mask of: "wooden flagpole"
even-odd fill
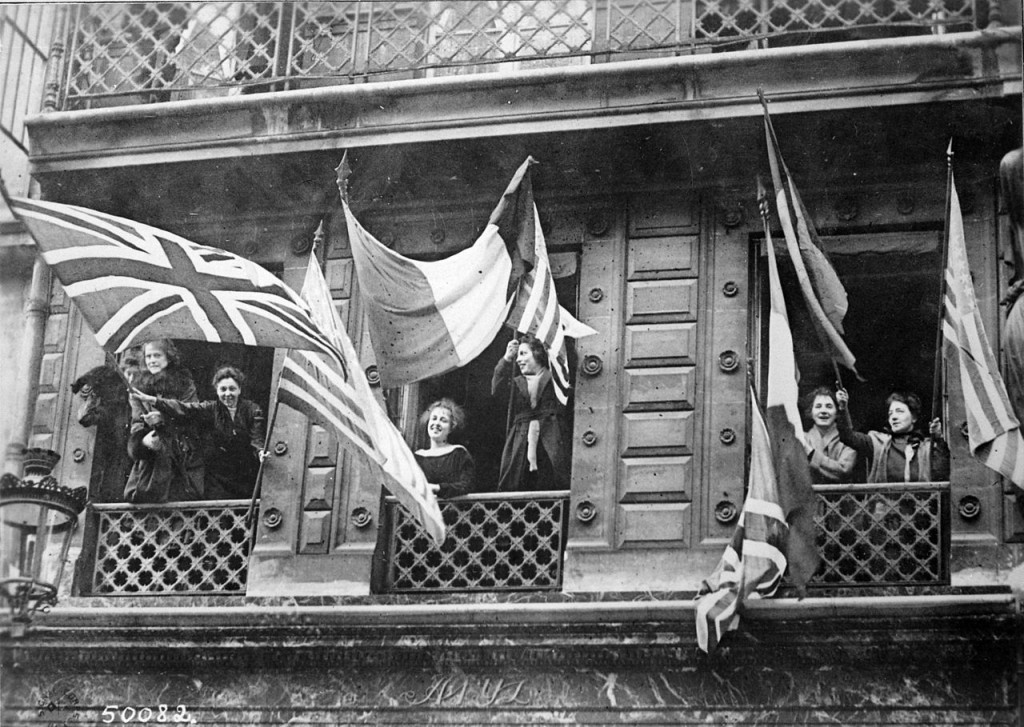
[[[942,246],[942,257],[937,328],[936,332],[935,365],[933,377],[932,419],[938,418],[941,413],[941,396],[944,388],[943,373],[943,329],[946,293],[946,269],[948,265],[951,204],[952,194],[953,151],[951,137],[947,151],[947,173],[946,200]]]

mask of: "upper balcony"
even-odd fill
[[[459,75],[515,73],[524,70],[773,47],[978,30],[1007,21],[998,0],[660,0],[441,0],[432,2],[82,3],[68,10],[65,57],[58,59],[59,92],[49,98],[50,110],[71,110],[382,81],[402,81]]]

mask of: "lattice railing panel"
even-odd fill
[[[190,3],[89,3],[79,6],[68,80],[69,95],[85,96],[243,83],[247,81],[272,76],[279,32],[280,15],[276,3],[196,2]]]
[[[683,34],[689,21],[690,3],[684,3],[680,0],[609,0],[609,49],[619,51],[669,47],[687,39]]]
[[[439,548],[397,502],[388,502],[388,556],[384,590],[391,592],[490,591],[545,590],[560,588],[568,493],[510,493],[505,495],[477,495],[442,502],[441,507],[447,529],[447,538]]]
[[[829,30],[870,25],[887,25],[900,24],[927,27],[974,26],[976,12],[974,0],[770,0],[696,0],[694,25],[698,39],[735,38],[746,36],[767,36],[797,31]]]
[[[158,594],[244,594],[246,586],[250,530],[245,521],[250,501],[212,501],[200,503],[181,503],[152,506],[93,505],[96,519],[96,551],[92,580],[92,593],[115,595]]]
[[[823,564],[812,585],[825,586],[941,585],[949,583],[949,483],[922,483],[901,485],[815,485],[818,502],[816,521],[818,532],[818,548]]]

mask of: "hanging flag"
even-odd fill
[[[367,312],[371,339],[382,383],[386,387],[400,386],[445,373],[470,362],[490,344],[506,317],[510,303],[505,296],[511,264],[505,245],[493,225],[489,225],[473,246],[442,260],[430,262],[411,260],[389,249],[374,238],[358,223],[347,204],[343,204],[359,287],[359,294]]]
[[[303,301],[273,274],[251,261],[219,249],[195,243],[170,233],[147,225],[81,207],[21,198],[6,198],[13,213],[26,225],[46,262],[80,310],[102,347],[117,352],[154,338],[171,338],[297,349],[314,349],[341,356],[314,324]]]
[[[802,295],[820,339],[832,358],[857,374],[855,365],[856,359],[842,338],[844,318],[848,308],[847,293],[834,269],[820,248],[820,241],[781,155],[766,103],[762,97],[765,130],[769,160],[776,197],[776,204],[790,259],[794,267]]]
[[[740,605],[747,599],[772,597],[775,593],[788,564],[783,552],[787,527],[781,506],[769,434],[752,391],[752,418],[750,465],[747,494],[733,538],[712,574],[702,585],[695,604],[698,647],[707,652],[713,651],[725,633],[738,627],[740,617],[738,611]]]
[[[314,320],[342,353],[350,373],[347,378],[341,376],[332,359],[314,352],[292,350],[283,362],[277,394],[281,401],[334,432],[342,446],[359,455],[385,478],[384,484],[439,545],[445,540],[445,527],[437,500],[414,456],[399,432],[376,401],[353,346],[331,301],[329,288],[316,261],[312,252],[301,295],[309,305]]]
[[[594,334],[595,330],[579,321],[559,305],[544,236],[536,209],[532,204],[531,194],[532,218],[523,222],[533,228],[533,267],[523,275],[508,323],[520,333],[532,335],[542,341],[547,349],[555,394],[562,404],[566,404],[571,383],[565,336],[578,338]]]
[[[814,522],[815,497],[806,452],[806,442],[799,411],[798,379],[792,335],[778,271],[775,249],[768,227],[765,223],[765,236],[769,277],[770,312],[769,317],[769,358],[766,390],[765,418],[779,490],[779,502],[789,527],[785,547],[788,568],[788,579],[802,596],[820,561],[816,545],[816,528]]]
[[[445,373],[469,363],[491,343],[507,316],[522,276],[534,266],[534,241],[532,184],[529,168],[533,161],[529,156],[516,172],[480,236],[471,247],[440,261],[420,262],[402,256],[377,241],[357,222],[347,203],[347,182],[350,171],[344,158],[338,168],[338,179],[360,292],[368,316],[371,338],[383,386],[398,386]]]
[[[752,597],[768,597],[775,593],[781,573],[786,572],[790,582],[802,596],[820,561],[816,546],[816,532],[813,518],[815,501],[805,447],[805,438],[799,414],[797,374],[790,328],[767,217],[767,200],[762,187],[759,200],[765,222],[770,307],[768,319],[768,371],[766,383],[766,412],[763,420],[755,400],[751,434],[751,456],[748,492],[739,526],[721,561],[698,595],[696,614],[699,646],[706,651],[715,647],[722,634],[737,627],[743,600]]]
[[[957,190],[950,170],[947,254],[943,319],[944,355],[948,365],[959,371],[967,416],[969,448],[973,456],[1014,483],[1019,488],[1024,489],[1024,439],[1021,434],[1019,421],[1014,414],[979,312],[967,256],[962,216]]]
[[[536,216],[533,193],[531,167],[535,162],[532,156],[528,156],[515,173],[489,219],[488,223],[496,228],[499,236],[505,243],[511,262],[509,282],[506,297],[512,297],[524,275],[535,266],[536,239],[535,235],[536,227],[534,223]]]

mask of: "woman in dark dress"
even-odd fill
[[[188,422],[174,422],[133,395],[131,399],[132,415],[127,448],[133,463],[124,491],[125,501],[133,503],[155,503],[201,499],[204,491],[204,462],[198,436]],[[163,339],[146,342],[142,348],[144,370],[134,379],[135,391],[149,398],[159,397],[188,402],[198,401],[192,374],[181,363],[180,356],[172,341]]]
[[[492,396],[508,386],[512,387],[510,424],[502,456],[498,487],[499,491],[569,490],[570,458],[568,446],[569,434],[565,408],[556,396],[549,366],[548,352],[540,340],[529,338],[521,342],[514,339],[508,343],[505,355],[497,362],[492,379]]]
[[[241,396],[245,376],[238,368],[226,366],[217,370],[212,381],[218,399],[202,402],[177,400],[169,397],[152,397],[140,392],[134,394],[138,399],[176,422],[190,422],[202,432],[206,465],[205,488],[205,499],[238,499],[251,497],[263,450],[265,434],[265,416],[259,405]]]
[[[465,427],[465,414],[463,408],[448,398],[443,398],[431,404],[421,416],[420,421],[425,427],[429,442],[428,447],[414,451],[415,458],[438,498],[447,498],[470,494],[474,489],[475,466],[472,457],[463,445],[449,443],[449,437]]]

